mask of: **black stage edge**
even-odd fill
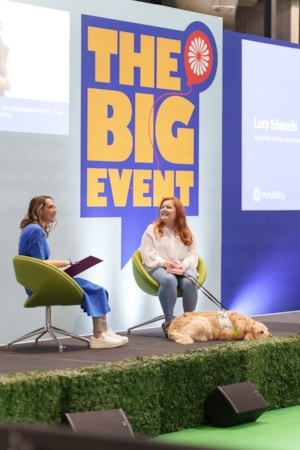
[[[145,441],[128,439],[121,439],[117,437],[97,436],[89,434],[77,433],[71,431],[55,428],[48,427],[46,428],[33,426],[19,425],[10,425],[0,424],[0,446],[1,450],[64,450],[68,449],[77,450],[87,449],[90,450],[159,450],[186,450],[187,446],[157,443],[153,443]],[[194,448],[205,450],[210,450],[205,447],[196,447]]]
[[[0,376],[15,372],[34,371],[65,370],[63,369],[86,367],[129,359],[133,359],[140,356],[157,356],[169,353],[177,353],[208,346],[215,345],[224,345],[225,341],[212,341],[201,343],[200,342],[189,345],[181,345],[169,340],[165,338],[162,331],[160,322],[158,322],[155,328],[150,328],[139,330],[134,330],[129,336],[129,340],[128,344],[118,348],[93,350],[89,349],[85,343],[74,339],[66,338],[62,338],[62,342],[65,343],[66,347],[63,352],[59,352],[56,344],[51,340],[44,340],[37,344],[32,342],[16,344],[6,350],[4,345],[0,346],[0,355],[1,361],[0,372]],[[292,336],[300,332],[300,311],[282,313],[258,316],[253,316],[254,319],[263,322],[274,336],[281,336],[283,337]],[[128,333],[124,332],[122,334],[126,335]]]

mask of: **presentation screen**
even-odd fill
[[[298,174],[300,163],[300,117],[298,79],[300,71],[300,45],[224,31],[223,74],[223,144],[222,177],[222,303],[228,308],[254,315],[296,310],[300,308],[299,296],[300,288],[300,185]]]
[[[242,44],[242,170],[242,210],[300,210],[300,186],[299,177],[300,155],[300,92],[298,88],[300,68],[300,53],[298,48],[254,41],[243,39]]]
[[[0,131],[55,134],[60,135],[66,135],[69,131],[69,105],[70,23],[69,12],[8,1],[2,1],[0,12]]]

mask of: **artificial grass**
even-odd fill
[[[22,372],[0,377],[0,420],[4,422],[30,424],[55,425],[60,423],[65,413],[122,408],[128,419],[136,436],[157,436],[207,425],[204,409],[204,401],[216,386],[248,381],[258,390],[267,403],[269,411],[300,405],[300,334],[293,337],[265,339],[254,341],[243,341],[217,345],[180,353],[149,357],[140,357],[135,359],[85,368],[45,372]]]
[[[215,449],[225,450],[229,449],[234,450],[299,450],[300,446],[300,405],[292,407],[269,411],[264,412],[256,421],[231,427],[223,428],[215,427],[211,425],[202,426],[197,428],[184,430],[179,432],[166,434],[153,439],[153,441],[157,442],[190,446],[207,447]]]

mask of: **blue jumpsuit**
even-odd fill
[[[28,256],[44,260],[48,260],[50,256],[50,250],[44,231],[40,225],[32,223],[26,226],[23,230],[20,236],[18,253],[21,255]],[[74,279],[83,290],[84,292],[84,304],[80,306],[88,316],[95,317],[100,317],[105,315],[111,310],[108,301],[108,293],[104,288],[85,279],[74,277]],[[26,290],[27,294],[30,295],[30,291]]]

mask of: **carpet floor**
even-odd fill
[[[132,331],[129,337],[129,342],[120,348],[91,350],[86,343],[74,339],[66,338],[60,339],[65,346],[64,352],[59,352],[56,344],[50,339],[45,339],[36,344],[34,342],[18,343],[6,349],[4,345],[0,346],[0,357],[1,361],[0,372],[0,376],[14,372],[33,371],[63,370],[69,368],[74,368],[85,367],[136,358],[140,356],[156,356],[171,353],[176,353],[213,345],[224,345],[225,341],[218,341],[200,342],[188,345],[181,345],[167,339],[163,335],[160,323],[158,323],[155,328],[146,328]],[[264,322],[274,336],[292,336],[300,332],[300,311],[282,313],[260,316],[255,316],[254,319]],[[119,334],[127,335],[126,330]]]

